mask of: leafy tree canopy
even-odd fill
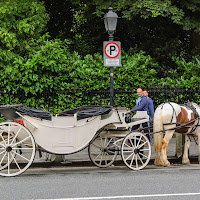
[[[45,8],[44,4],[38,0],[4,0],[0,2],[0,70],[2,71],[2,75],[5,79],[2,80],[2,84],[6,84],[10,76],[5,76],[5,74],[9,74],[10,72],[17,73],[17,71],[14,65],[14,60],[19,57],[24,55],[32,49],[33,50],[39,48],[32,44],[36,38],[37,40],[41,36],[43,31],[45,31],[47,22],[49,18]]]
[[[75,1],[71,1],[78,15],[73,14],[75,23],[73,30],[74,36],[72,40],[74,45],[74,49],[82,55],[91,54],[98,52],[102,52],[102,42],[108,39],[103,22],[101,19],[106,12],[108,7],[112,6],[114,10],[121,17],[118,21],[117,30],[114,36],[116,41],[119,40],[122,42],[122,47],[126,52],[132,49],[144,50],[148,54],[152,56],[159,64],[157,77],[164,77],[168,76],[168,69],[175,69],[176,65],[172,60],[172,56],[177,56],[185,58],[188,61],[199,52],[200,46],[200,19],[200,1],[196,0],[184,0],[180,1],[174,0],[109,0],[95,0],[84,1],[77,0]]]
[[[32,38],[38,38],[45,29],[47,22],[49,18],[43,3],[38,0],[4,0],[0,2],[0,49],[6,49],[11,50],[15,52],[23,51],[23,49],[28,42]]]
[[[118,11],[122,11],[123,15],[123,17],[128,19],[130,20],[134,18],[132,17],[139,15],[141,18],[146,19],[150,18],[159,17],[160,16],[170,20],[174,23],[182,26],[184,30],[195,30],[195,31],[200,33],[200,23],[199,19],[200,15],[200,1],[198,0],[180,0],[182,1],[176,0],[118,0],[110,1],[98,0],[96,1],[97,9],[97,15],[101,15],[105,12],[101,12],[103,11],[111,5]]]

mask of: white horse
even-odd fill
[[[170,164],[168,160],[167,159],[166,149],[175,131],[176,130],[166,130],[168,129],[172,129],[182,124],[188,124],[187,127],[184,127],[180,129],[177,129],[176,132],[185,134],[185,141],[184,152],[182,160],[183,165],[184,164],[189,164],[190,162],[188,156],[188,150],[190,146],[190,142],[189,138],[187,134],[193,129],[195,129],[193,133],[194,134],[198,137],[199,159],[199,164],[200,162],[200,126],[193,127],[198,124],[199,124],[199,120],[195,120],[195,113],[190,109],[186,106],[182,106],[175,103],[164,103],[159,106],[156,110],[154,116],[154,132],[163,130],[163,132],[154,134],[154,149],[156,153],[156,156],[154,164],[160,166],[169,166]],[[200,115],[200,108],[197,104],[193,103],[190,104],[196,109],[196,113]]]

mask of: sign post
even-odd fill
[[[118,16],[115,12],[111,11],[114,9],[111,7],[108,8],[109,12],[104,15],[104,20],[105,28],[108,33],[109,37],[109,42],[104,42],[104,50],[103,48],[104,56],[104,65],[106,66],[110,66],[110,105],[113,106],[114,106],[114,96],[113,77],[114,73],[113,70],[113,66],[120,66],[121,64],[121,60],[119,56],[121,56],[120,51],[121,53],[120,46],[120,42],[114,42],[113,40],[114,36],[113,38],[114,33],[116,30]]]
[[[121,42],[117,41],[113,41],[112,39],[109,41],[104,41],[103,46],[104,62],[104,66],[109,66],[110,68],[110,105],[114,106],[114,79],[113,81],[114,72],[113,67],[116,66],[121,66]]]

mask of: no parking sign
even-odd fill
[[[116,43],[116,41],[114,42],[104,41],[103,45],[104,59],[104,66],[121,66],[121,42],[117,41]]]

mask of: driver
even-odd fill
[[[148,107],[147,98],[144,94],[143,96],[143,90],[140,88],[138,88],[137,91],[138,99],[137,97],[136,104],[136,108],[132,109],[127,111],[126,114],[133,112],[140,111],[147,111],[148,116],[150,114],[149,111]]]
[[[126,114],[133,112],[140,111],[147,111],[147,114],[150,115],[149,109],[148,106],[147,98],[144,94],[143,96],[143,90],[140,88],[138,88],[137,91],[138,99],[137,97],[136,103],[136,107],[133,109],[127,111]],[[140,124],[136,125],[135,124],[132,128],[132,130],[135,130],[139,128],[140,126]],[[143,128],[148,127],[148,123],[146,122],[142,124],[142,126]],[[144,133],[148,133],[148,128],[146,128],[145,130],[144,128]],[[150,135],[147,135],[148,139],[150,139],[149,136]]]

